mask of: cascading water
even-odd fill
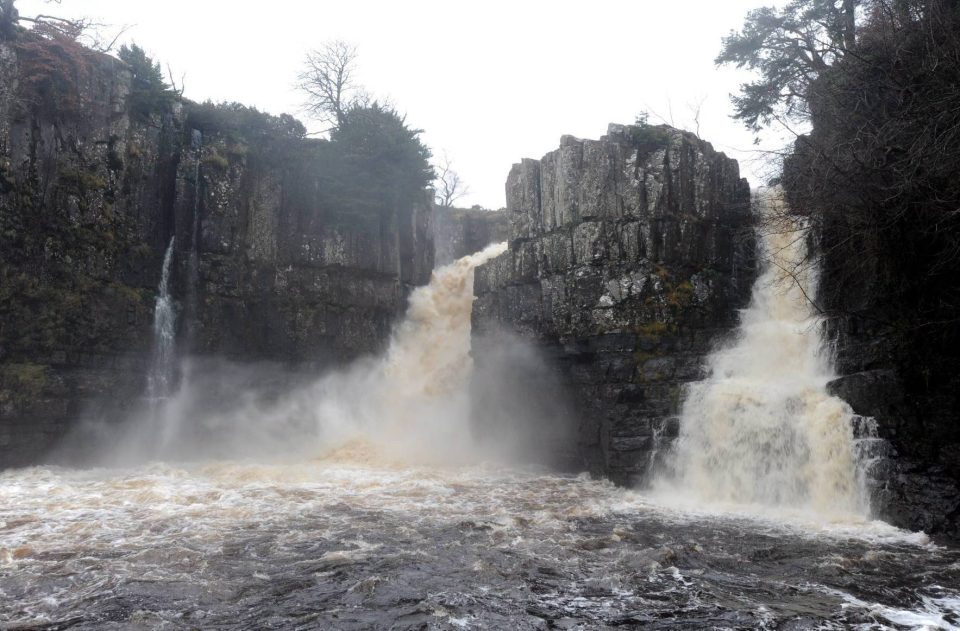
[[[801,219],[789,217],[777,191],[765,191],[759,199],[763,224],[767,227],[761,239],[763,270],[755,285],[749,307],[743,312],[735,341],[713,353],[708,360],[709,378],[690,385],[681,412],[680,432],[661,478],[654,481],[654,489],[675,496],[679,494],[697,502],[745,504],[796,509],[831,518],[864,518],[869,510],[862,476],[858,474],[850,409],[843,401],[826,393],[826,384],[833,376],[830,358],[823,341],[821,323],[809,298],[816,294],[817,270],[806,249],[806,232]]]
[[[460,259],[434,271],[429,284],[413,290],[404,320],[396,327],[385,356],[373,365],[361,365],[344,375],[335,375],[320,381],[310,395],[320,429],[328,444],[347,443],[372,448],[380,456],[417,462],[456,458],[470,448],[468,385],[472,364],[470,355],[474,268],[507,250],[506,243],[492,244],[480,252]],[[437,453],[436,444],[444,444],[443,453]]]
[[[147,392],[151,405],[155,409],[159,403],[171,395],[175,377],[175,332],[176,316],[175,307],[170,291],[169,282],[175,242],[175,237],[170,240],[163,259],[161,278],[156,295],[154,314],[152,363],[148,378],[148,388]]]
[[[154,311],[152,363],[148,378],[147,392],[149,409],[150,448],[154,449],[167,445],[175,433],[175,427],[171,427],[171,421],[178,423],[177,419],[169,414],[168,406],[176,388],[176,348],[175,343],[176,311],[173,299],[170,293],[170,274],[175,248],[175,237],[172,237],[164,256],[160,283],[158,287]]]
[[[735,515],[692,514],[651,502],[645,495],[588,477],[463,462],[455,453],[465,442],[473,268],[505,250],[499,245],[435,271],[431,283],[412,292],[409,308],[384,357],[360,362],[262,406],[249,403],[244,387],[226,388],[236,406],[220,410],[216,419],[175,402],[204,387],[188,379],[162,407],[167,420],[212,428],[225,457],[250,456],[233,447],[276,443],[282,456],[247,460],[157,463],[129,468],[81,470],[43,466],[0,473],[0,628],[330,628],[533,629],[554,628],[826,628],[954,628],[960,606],[960,553],[926,545],[926,538],[878,522],[817,529]],[[157,314],[163,310],[172,246],[166,258]],[[326,446],[326,453],[295,451],[304,444]],[[182,438],[173,455],[183,455],[182,447],[204,433]]]
[[[282,396],[261,382],[275,381],[275,375],[252,368],[224,364],[192,370],[189,364],[179,366],[181,387],[152,409],[147,420],[130,424],[122,450],[112,449],[106,459],[114,463],[151,459],[202,460],[211,456],[275,458],[317,457],[356,461],[415,464],[474,460],[477,451],[470,429],[471,322],[474,268],[507,249],[505,244],[497,244],[434,271],[430,283],[412,291],[405,317],[394,330],[385,353],[380,358],[367,358],[285,391]]]
[[[473,285],[475,268],[506,251],[507,243],[492,244],[480,252],[460,259],[435,271],[428,285],[418,288],[412,293],[405,317],[392,338],[385,361],[386,397],[392,401],[410,399],[419,401],[462,390],[470,371],[471,319],[474,296]]]

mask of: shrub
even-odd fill
[[[133,43],[129,46],[123,45],[120,49],[118,55],[130,68],[132,74],[131,91],[129,100],[131,112],[136,118],[145,119],[156,113],[164,111],[176,98],[176,94],[164,80],[159,63],[152,60],[138,44]]]

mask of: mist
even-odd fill
[[[558,379],[532,345],[506,332],[481,339],[482,360],[476,367],[471,352],[471,320],[474,268],[505,251],[505,244],[497,244],[434,271],[430,283],[411,292],[406,316],[394,327],[387,350],[380,356],[363,358],[343,367],[318,374],[273,363],[237,363],[221,358],[185,357],[176,368],[179,384],[165,397],[146,396],[136,409],[121,415],[120,422],[108,420],[119,413],[88,415],[53,457],[56,462],[103,466],[132,466],[154,461],[250,460],[284,462],[312,459],[333,459],[390,465],[460,465],[492,460],[504,462],[558,464],[568,457],[561,445],[571,445],[566,427],[570,417],[565,408]]]

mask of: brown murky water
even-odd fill
[[[960,552],[877,522],[818,524],[783,515],[762,517],[668,507],[639,494],[593,479],[483,466],[449,469],[376,465],[348,455],[344,458],[289,464],[152,465],[130,470],[37,468],[0,473],[0,629],[523,629],[688,628],[846,629],[960,628]]]

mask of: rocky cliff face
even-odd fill
[[[820,297],[829,312],[836,314],[829,322],[831,335],[835,342],[839,378],[829,384],[830,391],[848,402],[856,413],[874,419],[876,435],[889,444],[874,468],[875,487],[873,497],[874,509],[880,517],[901,527],[960,538],[960,403],[960,368],[955,347],[936,348],[923,339],[923,329],[905,325],[896,315],[899,310],[911,310],[913,306],[889,300],[891,295],[861,277],[859,287],[825,293]],[[846,255],[861,257],[855,265],[835,251],[827,251],[823,258],[825,284],[838,277],[849,277],[851,268],[860,269],[865,254],[845,251]],[[882,261],[872,261],[875,267],[882,268]]]
[[[578,464],[627,484],[644,480],[662,440],[676,432],[676,416],[684,384],[701,377],[703,356],[737,323],[737,308],[746,304],[754,276],[754,246],[749,185],[739,176],[738,165],[693,135],[666,127],[610,125],[607,135],[597,141],[563,137],[560,148],[537,160],[524,160],[512,168],[507,181],[507,212],[510,219],[509,251],[477,270],[474,315],[474,352],[479,367],[493,350],[485,341],[490,330],[508,330],[530,340],[560,368],[561,394],[569,397],[575,423]]]
[[[396,208],[370,207],[332,191],[329,146],[325,141],[303,141],[294,121],[265,119],[266,128],[258,130],[243,119],[207,109],[187,116],[187,127],[192,130],[192,144],[180,162],[174,211],[181,274],[180,279],[188,319],[191,299],[196,301],[195,319],[184,324],[194,327],[191,351],[239,358],[308,362],[326,366],[379,350],[389,335],[391,324],[404,309],[409,287],[427,282],[433,265],[432,207],[426,190],[414,203]]]
[[[165,249],[175,236],[174,279],[181,353],[331,365],[377,350],[386,341],[391,321],[403,311],[408,288],[426,281],[433,266],[431,205],[425,191],[421,200],[381,205],[351,198],[331,184],[332,158],[328,142],[303,140],[301,125],[289,117],[274,118],[242,107],[169,104],[147,113],[131,108],[131,74],[123,62],[87,51],[76,51],[67,76],[16,41],[0,41],[0,468],[34,462],[82,417],[123,414],[137,405],[143,391],[152,341],[153,305]]]
[[[505,241],[508,236],[509,227],[508,216],[504,210],[495,211],[478,208],[448,208],[438,207],[435,212],[434,221],[434,238],[436,254],[435,259],[437,265],[444,265],[465,256],[479,251],[489,244]]]
[[[932,173],[926,166],[916,168],[919,179],[904,176],[882,160],[899,141],[895,139],[881,146],[849,144],[849,139],[858,137],[861,120],[876,122],[877,116],[861,112],[849,121],[841,115],[848,111],[832,100],[828,110],[817,109],[811,136],[799,139],[784,166],[785,189],[791,209],[813,217],[814,235],[820,257],[820,280],[817,301],[826,317],[840,377],[829,385],[830,391],[848,402],[857,414],[874,419],[863,426],[887,443],[876,453],[870,452],[876,486],[872,504],[879,517],[905,528],[960,537],[960,376],[960,329],[956,320],[958,285],[951,228],[938,229],[940,213],[955,197],[954,179],[924,180]],[[895,107],[879,117],[922,126],[929,122],[924,117],[904,116]],[[838,161],[824,162],[817,148],[838,146],[847,151]],[[900,195],[887,195],[902,179],[910,180],[912,186]],[[921,151],[921,162],[936,163],[932,156]],[[911,144],[916,135],[897,136]],[[852,177],[845,164],[857,165]],[[894,127],[898,134],[909,128]],[[863,90],[875,88],[867,81]]]

